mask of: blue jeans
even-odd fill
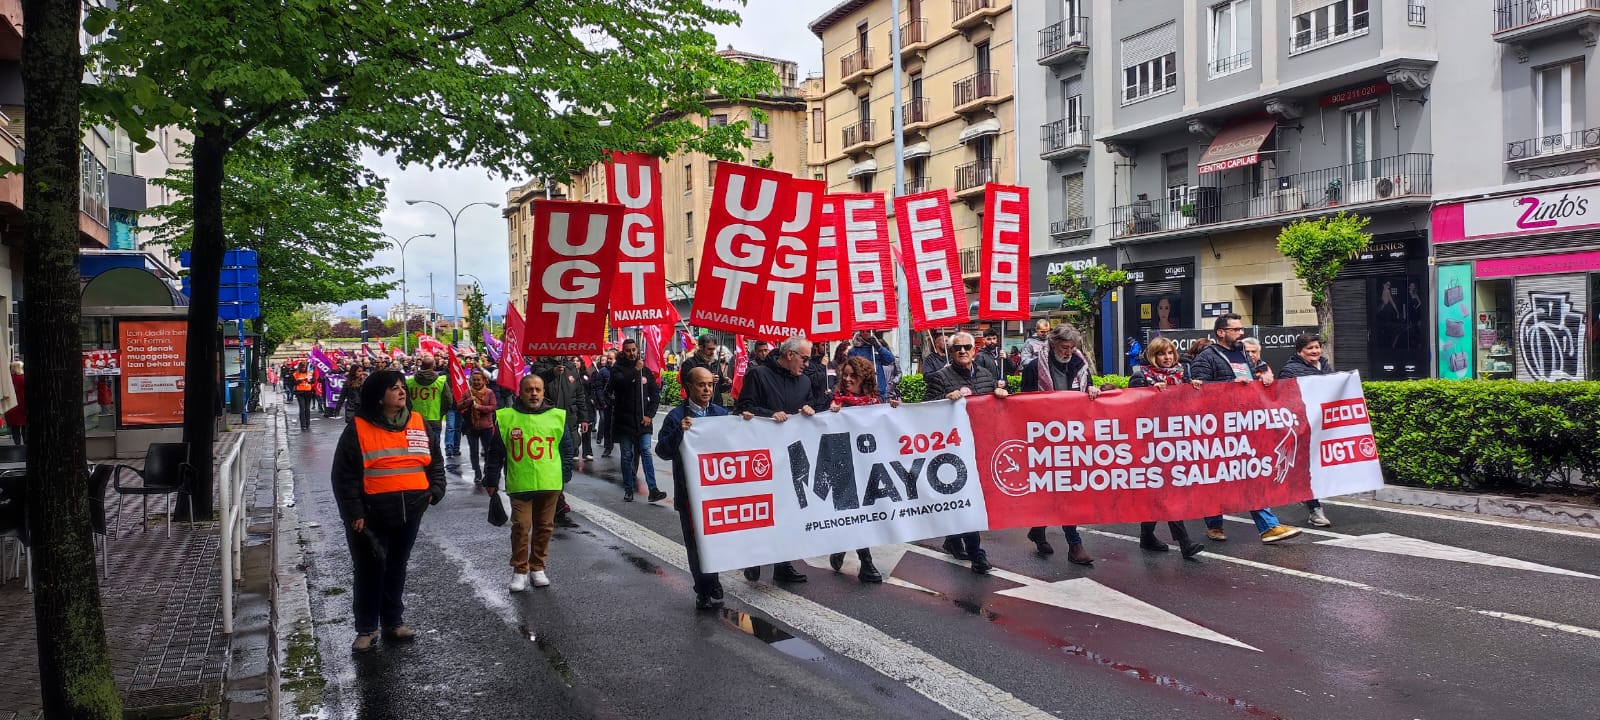
[[[646,484],[650,491],[657,491],[657,486],[650,449],[651,434],[645,433],[635,437],[620,437],[616,439],[622,450],[621,460],[625,489],[631,493],[637,486],[637,469],[634,462],[636,456],[642,461]]]
[[[459,452],[460,440],[460,416],[458,412],[452,410],[447,413],[446,426],[446,441],[445,443],[447,452],[454,453]]]
[[[1274,514],[1270,509],[1263,509],[1250,512],[1258,533],[1264,533],[1281,524]],[[1224,522],[1222,515],[1205,517],[1205,524],[1208,529],[1221,529]]]

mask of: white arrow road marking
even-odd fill
[[[997,568],[989,574],[1022,585],[994,593],[1069,610],[1099,616],[1259,652],[1259,649],[1204,627],[1087,578],[1050,582]],[[967,564],[942,552],[915,545],[905,545],[906,550],[962,566]]]
[[[1429,558],[1592,579],[1600,579],[1599,576],[1432,542],[1388,533],[1375,533],[1361,536],[1348,536],[1338,539],[1322,541],[1318,545],[1352,548],[1390,554]]]
[[[892,573],[907,552],[906,545],[873,547],[872,551],[874,563],[885,578],[885,584],[911,589],[936,596],[941,595],[937,591],[893,577]],[[859,574],[860,562],[856,552],[847,552],[841,570],[843,574],[854,576]],[[804,562],[814,568],[833,571],[826,556],[805,558]]]

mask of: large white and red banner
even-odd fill
[[[814,342],[827,342],[846,339],[852,335],[846,299],[850,296],[842,246],[843,226],[839,196],[830,195],[823,198],[821,208],[821,219],[815,255],[815,272],[812,299],[812,320],[808,338]]]
[[[991,184],[985,186],[985,212],[982,223],[980,260],[982,271],[980,283],[979,317],[984,320],[1029,320],[1031,315],[1030,295],[1029,208],[1029,191],[1028,187]]]
[[[905,251],[901,259],[911,300],[910,307],[913,331],[967,324],[970,312],[960,268],[958,244],[947,191],[941,189],[895,198],[896,220],[901,244]]]
[[[625,208],[619,205],[548,200],[534,200],[534,222],[522,350],[528,356],[590,354],[603,352],[607,320],[607,309],[615,276]]]
[[[787,308],[793,296],[807,284],[774,277],[771,271],[774,264],[800,262],[807,251],[798,253],[781,247],[785,224],[795,219],[796,179],[784,172],[733,163],[718,163],[691,320],[694,326],[758,335],[763,318],[770,318],[780,295]]]
[[[503,350],[499,359],[496,384],[513,392],[520,392],[520,381],[526,367],[522,350],[522,340],[524,329],[524,320],[515,305],[507,304]]]
[[[1196,518],[1372,490],[1383,486],[1378,457],[1358,376],[1342,374],[1280,381],[1269,388],[1253,383],[1106,392],[1097,399],[1069,392],[934,401],[892,409],[882,405],[787,419],[784,423],[728,417],[696,420],[683,443],[704,569],[716,571],[963,532],[1068,524],[1095,524]]]
[[[882,193],[838,194],[840,218],[835,223],[842,223],[842,257],[847,275],[847,326],[853,330],[883,330],[897,328],[897,300],[886,202]]]
[[[666,292],[661,166],[659,159],[646,154],[611,152],[605,165],[610,203],[625,206],[616,279],[610,297],[610,325],[617,327],[657,325],[668,321],[671,308]]]

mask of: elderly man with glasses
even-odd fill
[[[803,336],[797,335],[783,340],[774,352],[776,362],[750,368],[736,406],[736,411],[747,421],[759,416],[782,424],[792,415],[813,416],[818,408],[828,408],[826,393],[805,372],[813,344]],[[773,579],[785,583],[803,583],[808,578],[794,567],[792,562],[774,563]],[[756,566],[744,569],[745,578],[754,583],[761,578],[761,568]]]
[[[957,401],[964,397],[989,394],[1002,398],[1009,396],[1004,384],[993,372],[975,362],[977,349],[974,336],[969,333],[961,332],[952,337],[949,344],[950,365],[925,377],[926,391],[925,400],[932,401],[943,400]],[[942,547],[956,558],[970,560],[972,572],[986,575],[992,568],[981,545],[981,536],[976,532],[946,537]]]

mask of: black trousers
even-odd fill
[[[313,394],[309,393],[296,393],[296,398],[298,402],[299,416],[299,423],[302,430],[309,429],[310,423],[311,406],[313,401]]]
[[[1168,521],[1168,527],[1174,541],[1181,545],[1186,545],[1190,542],[1188,532],[1184,521]],[[1153,535],[1156,527],[1158,523],[1153,521],[1141,522],[1141,535]]]
[[[418,512],[405,523],[397,525],[368,524],[365,529],[374,536],[370,538],[352,532],[346,524],[346,539],[351,553],[354,578],[352,598],[355,630],[359,633],[371,633],[381,628],[390,628],[403,624],[404,604],[402,596],[407,577],[409,557],[418,534],[423,513]],[[374,549],[374,544],[383,549],[384,555],[380,559]]]
[[[481,478],[482,470],[480,464],[480,447],[483,453],[483,463],[486,463],[486,452],[491,437],[494,432],[494,427],[481,429],[475,428],[468,428],[463,431],[468,441],[470,458],[475,478]]]
[[[678,513],[689,567],[696,595],[708,594],[721,589],[719,576],[714,573],[705,573],[700,570],[701,566],[697,539],[695,534],[694,519],[695,508],[688,498],[686,473],[681,460],[674,460],[673,465],[673,484],[674,490],[673,503]]]

